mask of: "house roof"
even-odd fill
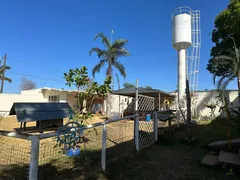
[[[140,94],[149,96],[154,97],[158,97],[159,93],[160,93],[161,96],[169,97],[173,97],[175,95],[172,95],[169,93],[162,91],[163,90],[154,89],[139,87],[138,89],[138,93]],[[112,94],[128,96],[134,97],[136,92],[136,88],[134,87],[130,88],[125,88],[118,90],[112,92]]]
[[[72,110],[68,103],[14,103],[10,111],[9,115],[16,115],[17,117],[17,121],[20,122],[40,121],[43,120],[51,120],[62,119],[70,116],[69,115],[69,114]]]
[[[45,90],[54,91],[64,92],[69,93],[77,93],[77,90],[72,90],[58,89],[54,88],[44,87],[45,88],[41,88],[41,90]],[[81,91],[81,90],[78,92],[83,92],[85,91]]]

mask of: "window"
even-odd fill
[[[59,102],[60,98],[60,96],[49,96],[48,99],[49,102]]]

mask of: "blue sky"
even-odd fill
[[[43,0],[39,1],[25,0],[22,1],[16,0],[1,1],[0,23],[1,21],[0,36],[0,56],[4,56],[5,51],[8,55],[7,63],[13,69],[5,74],[14,81],[10,84],[6,82],[4,92],[7,93],[14,93],[19,92],[19,85],[22,74],[37,76],[28,78],[36,82],[38,87],[66,88],[63,77],[63,72],[66,72],[70,68],[80,67],[84,65],[88,67],[90,72],[93,67],[98,61],[97,56],[89,56],[89,51],[91,47],[100,46],[102,42],[94,40],[95,35],[101,31],[110,37],[111,30],[114,29],[113,39],[124,38],[129,40],[127,47],[133,56],[120,59],[126,68],[127,74],[125,81],[133,83],[138,77],[140,86],[150,85],[154,88],[158,88],[165,91],[172,91],[176,89],[177,81],[177,52],[172,48],[171,39],[171,28],[172,30],[171,14],[174,9],[180,6],[187,6],[201,11],[201,32],[202,36],[200,69],[199,80],[199,90],[214,88],[211,74],[205,69],[209,58],[210,50],[212,46],[210,34],[213,28],[213,23],[217,14],[227,6],[229,0],[137,0],[123,0],[119,1],[105,0],[100,1],[96,0],[80,1],[76,0],[69,1],[61,0]],[[105,73],[104,69],[96,76],[96,80],[100,82],[104,79]],[[237,88],[236,83],[232,83],[230,88]],[[124,80],[120,78],[121,84],[123,84]],[[48,78],[42,79],[36,77]],[[57,80],[52,81],[48,79]]]

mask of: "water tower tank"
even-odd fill
[[[190,45],[191,47],[191,35],[192,37],[191,28],[191,11],[190,7],[189,9],[185,7],[183,8],[179,8],[174,11],[172,21],[172,43],[174,48],[178,50],[183,49],[187,49]]]

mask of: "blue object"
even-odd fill
[[[80,148],[74,148],[76,149],[70,148],[72,149],[68,149],[66,152],[66,154],[69,158],[70,157],[80,156],[81,152],[80,153]]]
[[[73,119],[73,115],[71,114],[73,114],[71,108],[69,111],[69,119],[72,120]]]
[[[148,114],[146,116],[146,121],[149,122],[150,122],[151,118],[151,116],[152,115]]]

